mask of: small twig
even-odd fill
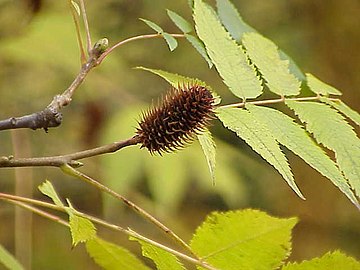
[[[86,10],[85,5],[85,0],[80,0],[80,7],[82,15],[85,31],[86,32],[87,48],[88,54],[90,55],[92,47],[91,35],[90,32],[89,27]]]
[[[313,97],[304,97],[292,98],[288,98],[282,97],[278,99],[263,100],[255,101],[249,101],[231,104],[219,106],[219,108],[239,108],[243,107],[247,104],[260,105],[266,105],[271,104],[282,103],[288,100],[291,101],[307,101],[320,100],[321,98],[321,96],[315,96]],[[327,98],[330,100],[334,101],[338,101],[340,99],[336,98]]]
[[[82,151],[65,155],[46,157],[23,158],[5,157],[7,156],[0,157],[0,167],[27,167],[46,166],[59,167],[65,164],[69,164],[69,165],[74,167],[78,167],[82,165],[78,160],[86,158],[100,155],[108,153],[112,153],[117,151],[125,147],[138,144],[139,142],[139,137],[135,136],[131,138],[123,141],[116,142],[95,148]]]
[[[171,237],[174,241],[181,245],[181,246],[187,250],[194,256],[197,256],[193,252],[188,244],[187,244],[169,228],[143,209],[138,206],[134,203],[123,196],[110,189],[94,179],[75,169],[68,165],[64,165],[60,167],[64,172],[94,186],[99,190],[104,192],[121,201],[137,213],[155,225],[161,230]]]
[[[103,226],[113,230],[119,231],[128,235],[129,236],[145,242],[151,245],[155,246],[172,254],[184,260],[197,265],[201,266],[206,269],[211,270],[215,270],[217,269],[200,260],[189,256],[155,241],[148,238],[130,229],[125,229],[117,225],[112,224],[107,222],[103,220],[81,212],[75,209],[73,209],[75,215],[85,218],[95,223]],[[8,202],[12,203],[21,207],[29,210],[41,216],[66,226],[70,227],[69,223],[59,217],[27,204],[28,203],[49,208],[58,210],[62,212],[66,212],[66,208],[52,204],[36,200],[20,197],[8,194],[0,193],[0,198]]]
[[[119,47],[129,42],[131,42],[137,40],[145,39],[158,38],[162,37],[162,35],[160,34],[145,34],[147,35],[142,35],[131,37],[117,43],[111,47],[109,48],[98,58],[97,63],[98,64],[100,64],[104,59],[106,57],[114,50]],[[183,34],[169,34],[175,38],[182,38],[186,36]]]
[[[73,20],[75,25],[77,38],[79,47],[81,60],[81,64],[83,64],[85,63],[87,58],[85,53],[81,35],[80,24],[79,20],[79,16],[71,0],[68,0]]]

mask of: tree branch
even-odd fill
[[[82,151],[65,155],[53,156],[46,157],[24,158],[15,158],[12,156],[7,157],[5,156],[0,157],[0,167],[30,167],[45,166],[60,167],[65,164],[67,164],[73,167],[79,167],[83,164],[77,161],[78,160],[108,153],[112,153],[117,151],[125,147],[138,144],[140,142],[138,136],[133,136],[132,138],[122,141],[116,142],[95,148]]]

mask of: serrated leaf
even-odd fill
[[[13,270],[24,270],[24,267],[18,262],[14,256],[10,253],[1,245],[0,246],[0,266],[1,264],[4,266],[8,269]]]
[[[90,256],[101,267],[106,270],[150,270],[150,268],[146,266],[134,255],[131,252],[124,248],[104,240],[98,237],[96,237],[86,242],[86,249]]]
[[[317,142],[322,144],[326,147],[335,152],[336,161],[339,167],[349,181],[350,185],[354,189],[357,196],[360,196],[360,141],[353,129],[346,121],[343,116],[329,106],[325,104],[314,102],[306,102],[286,101],[286,103],[296,114],[302,122],[306,123],[306,129],[313,134]]]
[[[232,108],[220,108],[216,110],[217,116],[223,123],[225,127],[233,131],[250,146],[255,151],[259,154],[280,173],[289,185],[296,193],[300,198],[304,199],[304,197],[296,185],[290,168],[286,158],[275,139],[267,127],[256,119],[256,117],[248,111],[244,109]]]
[[[96,229],[92,222],[89,220],[85,218],[78,216],[71,211],[71,209],[68,211],[69,215],[69,222],[72,239],[72,244],[74,248],[77,244],[84,242],[86,242],[96,237]]]
[[[326,254],[320,258],[315,258],[308,261],[304,261],[300,263],[290,263],[281,268],[283,270],[328,270],[332,269],[351,270],[360,270],[360,262],[355,260],[355,259],[344,254],[338,251],[330,252]]]
[[[360,126],[360,114],[356,111],[352,109],[348,106],[342,101],[340,100],[336,101],[330,100],[331,99],[325,97],[321,97],[320,100],[321,101],[333,107],[340,112],[350,119],[355,123]]]
[[[209,130],[207,129],[201,134],[197,135],[199,141],[202,149],[206,158],[210,173],[213,183],[214,186],[215,184],[215,178],[216,158],[216,146],[211,134]]]
[[[42,193],[47,196],[51,198],[56,205],[59,206],[64,207],[64,205],[57,194],[53,186],[50,181],[46,180],[45,182],[38,186],[38,188],[40,191]]]
[[[71,0],[71,4],[74,9],[79,17],[80,17],[81,14],[79,5],[75,2],[76,1]]]
[[[262,86],[260,81],[256,74],[255,68],[249,64],[247,57],[242,47],[235,42],[221,24],[217,16],[212,8],[200,0],[195,0],[194,5],[194,16],[195,26],[198,36],[204,43],[209,56],[216,67],[225,84],[229,87],[230,91],[236,96],[243,99],[250,98],[257,98],[262,92]]]
[[[181,16],[174,12],[168,9],[167,8],[167,13],[170,18],[174,23],[182,32],[186,34],[187,33],[191,32],[193,29],[192,30],[192,25],[186,20]]]
[[[172,36],[169,34],[165,32],[164,32],[160,35],[162,35],[166,42],[170,50],[170,51],[174,51],[177,48],[178,44],[177,40]]]
[[[297,222],[297,218],[281,219],[272,217],[263,212],[256,210],[243,210],[241,211],[231,211],[223,213],[215,212],[208,216],[201,226],[197,228],[196,232],[190,243],[191,248],[196,252],[196,254],[211,265],[224,270],[231,270],[246,269],[261,270],[276,269],[289,254],[291,249],[291,231]]]
[[[281,59],[279,54],[278,47],[270,40],[259,34],[252,32],[254,33],[245,33],[242,38],[242,42],[246,49],[249,56],[252,61],[258,68],[264,79],[266,80],[269,90],[281,96],[292,96],[300,94],[300,82],[289,70],[289,61]]]
[[[146,24],[152,29],[156,32],[160,34],[164,32],[162,28],[158,25],[155,23],[151,21],[146,19],[140,18],[140,20],[144,22]]]
[[[278,142],[286,147],[301,158],[312,167],[330,180],[349,198],[351,202],[360,207],[356,198],[350,188],[346,180],[341,173],[334,162],[326,154],[310,137],[305,130],[290,117],[277,110],[270,108],[248,104],[247,109],[256,116],[257,120],[265,123],[272,134]]]
[[[218,13],[221,20],[226,29],[237,42],[241,42],[243,34],[247,32],[258,32],[245,22],[233,4],[228,0],[218,0],[216,1]],[[293,59],[284,52],[279,49],[280,58],[283,60],[288,60],[290,64],[289,63],[289,68],[290,72],[294,74],[300,81],[305,80],[305,76],[299,68]]]
[[[144,67],[137,67],[135,68],[147,71],[148,71],[157,75],[163,78],[164,79],[175,88],[177,88],[180,86],[187,85],[191,85],[195,84],[200,85],[207,88],[212,94],[214,98],[215,99],[214,104],[215,105],[219,104],[221,101],[220,95],[219,97],[216,92],[213,91],[210,86],[209,86],[204,82],[196,78],[192,78],[183,76],[178,74],[172,73],[166,71],[155,69],[148,68]]]
[[[176,256],[164,250],[145,242],[135,238],[131,237],[130,240],[136,241],[141,245],[142,251],[142,255],[152,260],[155,264],[157,268],[157,270],[185,270],[185,267],[181,264]]]
[[[213,64],[207,53],[204,45],[198,38],[194,36],[189,34],[185,34],[185,37],[198,52],[206,61],[208,64],[209,68],[212,68]]]
[[[256,30],[246,23],[245,23],[237,10],[233,4],[228,0],[216,0],[217,10],[222,23],[229,32],[231,35],[235,40],[240,42],[242,38],[242,35],[247,32],[256,32]]]
[[[313,75],[309,73],[306,73],[306,77],[307,83],[311,91],[312,91],[317,94],[324,95],[326,96],[330,94],[337,95],[342,95],[342,93],[338,90],[332,86],[329,85],[323,82]]]

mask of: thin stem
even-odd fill
[[[59,167],[65,164],[69,164],[70,166],[77,167],[82,166],[82,163],[76,161],[78,160],[108,153],[112,153],[117,151],[125,147],[138,144],[140,139],[136,136],[132,137],[132,138],[122,141],[112,143],[95,148],[73,153],[64,155],[45,157],[23,158],[5,157],[7,156],[0,157],[0,167],[27,167],[46,166]]]
[[[194,256],[197,256],[193,252],[188,244],[186,243],[177,235],[169,228],[143,209],[138,206],[134,203],[116,192],[100,183],[94,179],[75,169],[68,165],[63,165],[61,168],[64,172],[79,179],[88,183],[92,185],[96,188],[104,192],[121,201],[141,216],[146,219],[152,223],[168,235],[176,242],[181,246],[187,250]]]
[[[84,26],[86,34],[87,44],[87,50],[89,55],[91,54],[92,46],[91,36],[90,32],[89,27],[86,10],[85,5],[85,0],[80,0],[80,7],[82,15]]]
[[[162,35],[160,34],[145,34],[147,35],[142,35],[131,37],[117,43],[108,49],[101,55],[97,61],[97,64],[100,64],[104,59],[106,57],[114,50],[119,47],[127,43],[137,40],[145,39],[158,38],[162,37]],[[182,38],[186,36],[183,34],[169,34],[175,38]]]
[[[68,1],[68,2],[70,6],[71,12],[73,19],[75,25],[77,38],[79,46],[81,57],[81,64],[84,64],[86,61],[86,57],[85,53],[81,36],[79,18],[77,12],[75,9],[71,0]]]
[[[315,96],[313,97],[304,97],[292,98],[288,98],[282,97],[278,99],[263,100],[255,101],[249,101],[231,104],[219,106],[219,108],[239,108],[243,107],[247,104],[260,105],[266,105],[271,104],[282,103],[288,100],[291,101],[307,101],[320,100],[321,98],[321,96]],[[335,101],[339,101],[339,99],[335,98],[327,98],[330,100]]]
[[[125,229],[121,227],[107,222],[103,220],[81,212],[73,208],[75,215],[85,218],[95,223],[116,231],[119,231],[126,234],[131,237],[135,238],[142,241],[166,251],[184,260],[197,265],[201,266],[206,269],[211,270],[217,270],[217,269],[198,259],[194,258],[175,250],[155,241],[148,238],[130,229]],[[55,215],[49,213],[27,204],[26,202],[58,210],[66,213],[66,208],[47,203],[35,200],[13,196],[8,194],[0,193],[0,198],[6,201],[14,204],[31,211],[41,216],[66,226],[70,227],[68,222]]]

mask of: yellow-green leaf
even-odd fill
[[[300,94],[300,82],[289,70],[289,61],[281,59],[279,54],[278,47],[270,40],[257,33],[252,32],[243,34],[242,42],[246,49],[249,56],[252,61],[258,68],[264,79],[266,80],[269,90],[281,96],[294,96]]]
[[[245,109],[231,108],[219,108],[216,112],[218,117],[223,123],[225,127],[233,131],[250,146],[255,151],[259,154],[281,174],[288,184],[296,193],[300,197],[304,200],[304,197],[298,188],[295,183],[294,178],[286,158],[275,139],[267,127],[262,123],[257,120],[255,116]]]
[[[24,267],[17,261],[15,257],[11,254],[1,245],[0,246],[0,266],[1,264],[4,266],[8,269],[13,270],[24,270]]]
[[[203,151],[206,158],[210,173],[214,186],[215,184],[215,178],[216,158],[216,146],[211,134],[209,130],[207,129],[202,133],[197,136]]]
[[[297,222],[296,218],[283,219],[272,217],[261,211],[248,209],[250,210],[232,211],[221,213],[215,212],[209,215],[200,227],[198,227],[190,243],[191,247],[199,257],[219,269],[226,270],[236,270],[243,269],[262,270],[275,269],[279,267],[289,254],[291,249],[291,231]]]
[[[209,56],[212,61],[215,65],[224,82],[229,88],[232,93],[238,97],[244,99],[258,97],[262,92],[262,86],[260,81],[256,74],[255,68],[249,64],[247,57],[242,47],[236,43],[222,25],[213,9],[202,1],[200,0],[194,0],[194,16],[195,26],[198,36],[204,43]]]
[[[330,98],[325,97],[321,97],[320,100],[325,103],[328,104],[343,114],[350,119],[356,124],[360,126],[360,114],[356,111],[351,108],[342,101],[341,100],[335,101],[328,99]]]
[[[51,198],[56,205],[59,206],[64,207],[64,205],[57,194],[53,186],[50,181],[47,180],[39,186],[38,185],[38,190],[39,188],[40,192],[47,196]]]
[[[330,94],[337,95],[342,95],[342,93],[338,90],[332,86],[329,85],[323,82],[313,75],[309,73],[306,73],[306,77],[307,83],[311,91],[312,91],[317,94],[324,95],[326,96]]]
[[[69,222],[72,239],[72,245],[75,246],[79,243],[89,241],[87,240],[93,239],[96,235],[96,229],[92,222],[89,220],[85,218],[78,216],[75,214],[70,210],[68,211],[69,215]]]

